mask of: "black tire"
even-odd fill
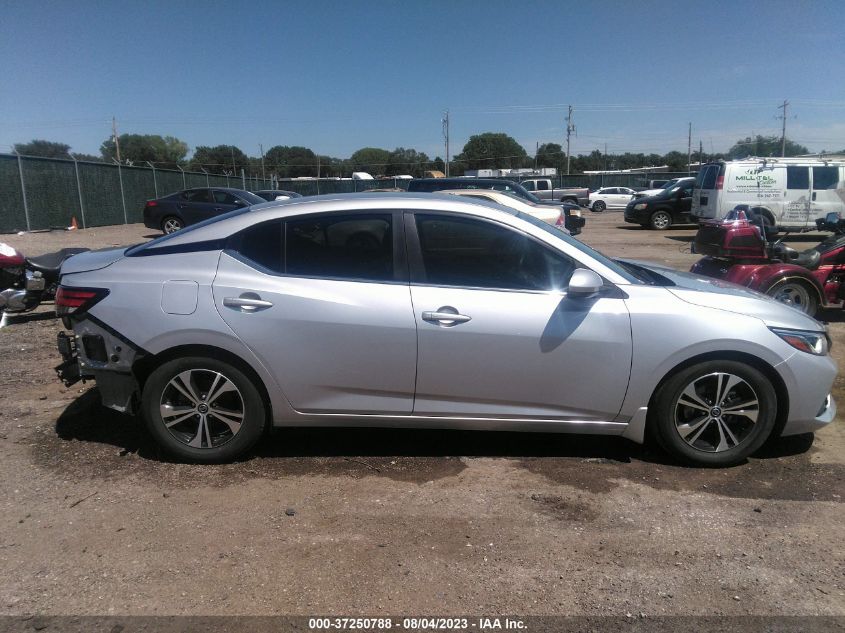
[[[759,208],[755,208],[754,210],[759,214],[761,222],[763,226],[764,235],[769,239],[778,235],[779,231],[775,224],[774,218],[768,210]]]
[[[809,282],[798,279],[785,279],[776,283],[767,290],[766,294],[781,302],[794,307],[812,317],[816,315],[819,305],[816,289]]]
[[[711,467],[725,467],[740,463],[762,446],[771,434],[776,422],[777,400],[775,390],[767,377],[754,367],[740,361],[714,360],[700,363],[682,370],[663,383],[655,394],[650,409],[649,430],[664,450],[676,458],[691,465]],[[723,394],[722,402],[714,405],[706,399],[707,386],[730,386],[730,381],[717,383],[719,373],[739,380]],[[706,411],[685,394],[691,386],[697,401],[711,408]],[[746,405],[739,414],[726,413],[729,408]],[[719,417],[713,418],[714,409],[724,409],[717,412]],[[750,403],[756,401],[756,412]],[[694,406],[687,406],[686,402],[692,402]],[[756,421],[751,420],[752,413]]]
[[[650,228],[654,230],[665,230],[672,226],[672,218],[671,213],[665,210],[658,210],[651,214],[649,222]]]
[[[176,216],[167,216],[161,220],[161,229],[163,233],[170,234],[175,232],[184,228],[184,221],[180,218]]]
[[[597,201],[596,201],[592,204],[591,208],[593,212],[602,212],[606,209],[606,205],[603,201],[599,200]]]
[[[200,463],[217,463],[230,461],[246,453],[261,437],[265,428],[267,415],[261,396],[251,380],[239,369],[223,361],[205,357],[186,357],[172,360],[161,365],[152,372],[145,383],[142,396],[142,412],[148,429],[157,443],[170,454],[188,461]],[[222,393],[212,403],[212,386],[217,393],[225,384],[213,382],[218,374],[236,388]],[[236,421],[238,398],[241,405],[241,421],[235,432],[226,420]],[[188,392],[193,393],[199,406],[190,411],[192,399],[186,395],[184,378],[188,376]],[[171,427],[167,426],[164,418],[169,415]],[[201,411],[205,412],[202,421],[197,411]],[[182,422],[177,421],[184,415],[189,416]],[[169,406],[171,414],[163,413]],[[207,388],[207,395],[201,392]]]

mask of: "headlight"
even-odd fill
[[[828,337],[825,332],[807,331],[778,328],[768,328],[774,333],[793,347],[801,351],[820,356],[828,354],[830,346]]]
[[[647,208],[647,203],[639,203],[634,206],[634,210],[643,210]]]

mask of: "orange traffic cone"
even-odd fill
[[[79,227],[75,216],[72,216],[72,221],[70,227],[68,227],[68,230],[77,230]]]

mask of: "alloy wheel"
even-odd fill
[[[661,211],[657,211],[652,217],[652,226],[656,229],[661,230],[667,228],[671,223],[671,219],[668,213]]]
[[[172,378],[163,389],[159,405],[159,411],[165,427],[172,436],[181,443],[194,448],[216,448],[230,441],[240,431],[245,415],[244,399],[234,383],[220,372],[207,369],[191,369],[180,373]]]
[[[163,224],[162,229],[165,234],[170,234],[176,232],[182,228],[182,222],[177,218],[170,217],[166,219]]]
[[[736,375],[723,372],[715,372],[697,378],[687,385],[675,401],[674,420],[676,430],[683,441],[697,450],[714,453],[726,451],[742,444],[751,434],[760,412],[760,403],[757,394],[747,381]]]

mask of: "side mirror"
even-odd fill
[[[598,274],[591,270],[587,269],[577,269],[571,277],[567,291],[567,296],[575,298],[585,298],[594,295],[600,291],[603,286],[603,280]]]
[[[837,224],[840,219],[840,214],[837,212],[831,212],[825,215],[825,222],[829,224]]]
[[[235,206],[241,208],[247,206],[247,203],[242,200],[238,199],[235,203]]]

